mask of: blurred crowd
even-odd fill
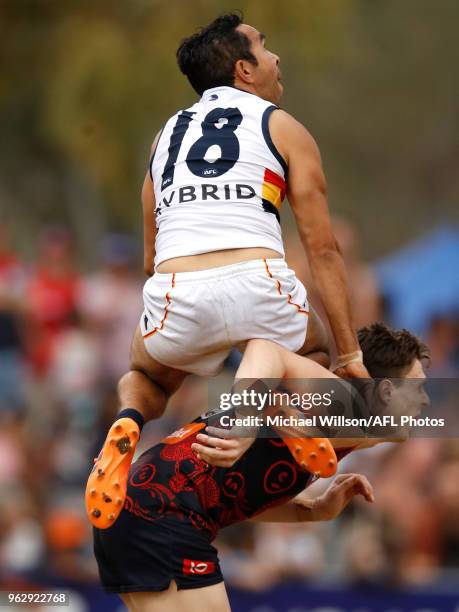
[[[117,409],[116,381],[127,370],[131,338],[142,310],[142,280],[137,241],[126,235],[109,235],[100,243],[99,263],[90,274],[80,268],[71,234],[63,227],[49,227],[36,239],[33,263],[24,261],[15,251],[6,234],[0,234],[0,482],[0,585],[4,588],[49,585],[98,583],[97,571],[91,548],[91,533],[84,514],[83,491],[88,472]],[[223,570],[229,584],[258,591],[287,578],[315,582],[412,586],[459,581],[459,443],[454,439],[418,439],[396,446],[388,444],[347,457],[341,470],[366,473],[375,488],[376,502],[372,507],[358,499],[333,523],[295,525],[247,523],[223,530],[218,541]],[[335,232],[346,263],[357,327],[390,316],[372,269],[359,255],[355,231],[346,220],[335,219]],[[149,445],[207,408],[207,382],[190,378],[174,397],[164,417],[144,429],[143,446]],[[443,315],[433,318],[424,335],[432,351],[432,370],[436,376],[459,376],[459,319]],[[294,235],[287,239],[289,264],[309,287],[312,302],[315,298],[302,249]],[[319,482],[311,490],[311,495],[319,494],[325,485]]]

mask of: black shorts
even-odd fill
[[[158,520],[147,520],[124,509],[113,526],[105,530],[94,529],[94,549],[102,585],[107,592],[116,593],[143,592],[154,592],[166,590],[174,579],[178,589],[200,588],[223,582],[216,548],[211,545],[211,536],[208,532],[196,528],[193,524],[193,514],[186,516],[176,517],[172,514],[158,516]]]

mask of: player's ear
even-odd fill
[[[392,398],[393,390],[393,386],[392,382],[388,379],[384,379],[379,382],[377,389],[377,393],[378,397],[383,403],[388,404]]]
[[[245,83],[252,83],[254,79],[253,78],[253,70],[254,66],[252,62],[242,59],[236,61],[234,71],[235,82],[237,79]]]

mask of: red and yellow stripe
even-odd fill
[[[286,183],[283,178],[274,172],[268,169],[265,169],[262,190],[262,198],[272,204],[276,209],[280,209],[282,203],[285,197],[286,191]]]

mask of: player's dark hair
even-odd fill
[[[194,90],[200,95],[207,89],[220,86],[232,86],[234,82],[234,70],[236,61],[243,59],[257,64],[256,58],[252,53],[249,38],[235,29],[242,23],[242,14],[235,12],[222,15],[193,35],[183,40],[176,53],[179,68],[187,77]]]
[[[430,352],[427,346],[418,338],[406,329],[394,330],[379,322],[362,328],[358,332],[358,338],[363,354],[363,361],[368,371],[373,378],[402,378],[412,365],[415,359],[424,360],[430,360]]]

